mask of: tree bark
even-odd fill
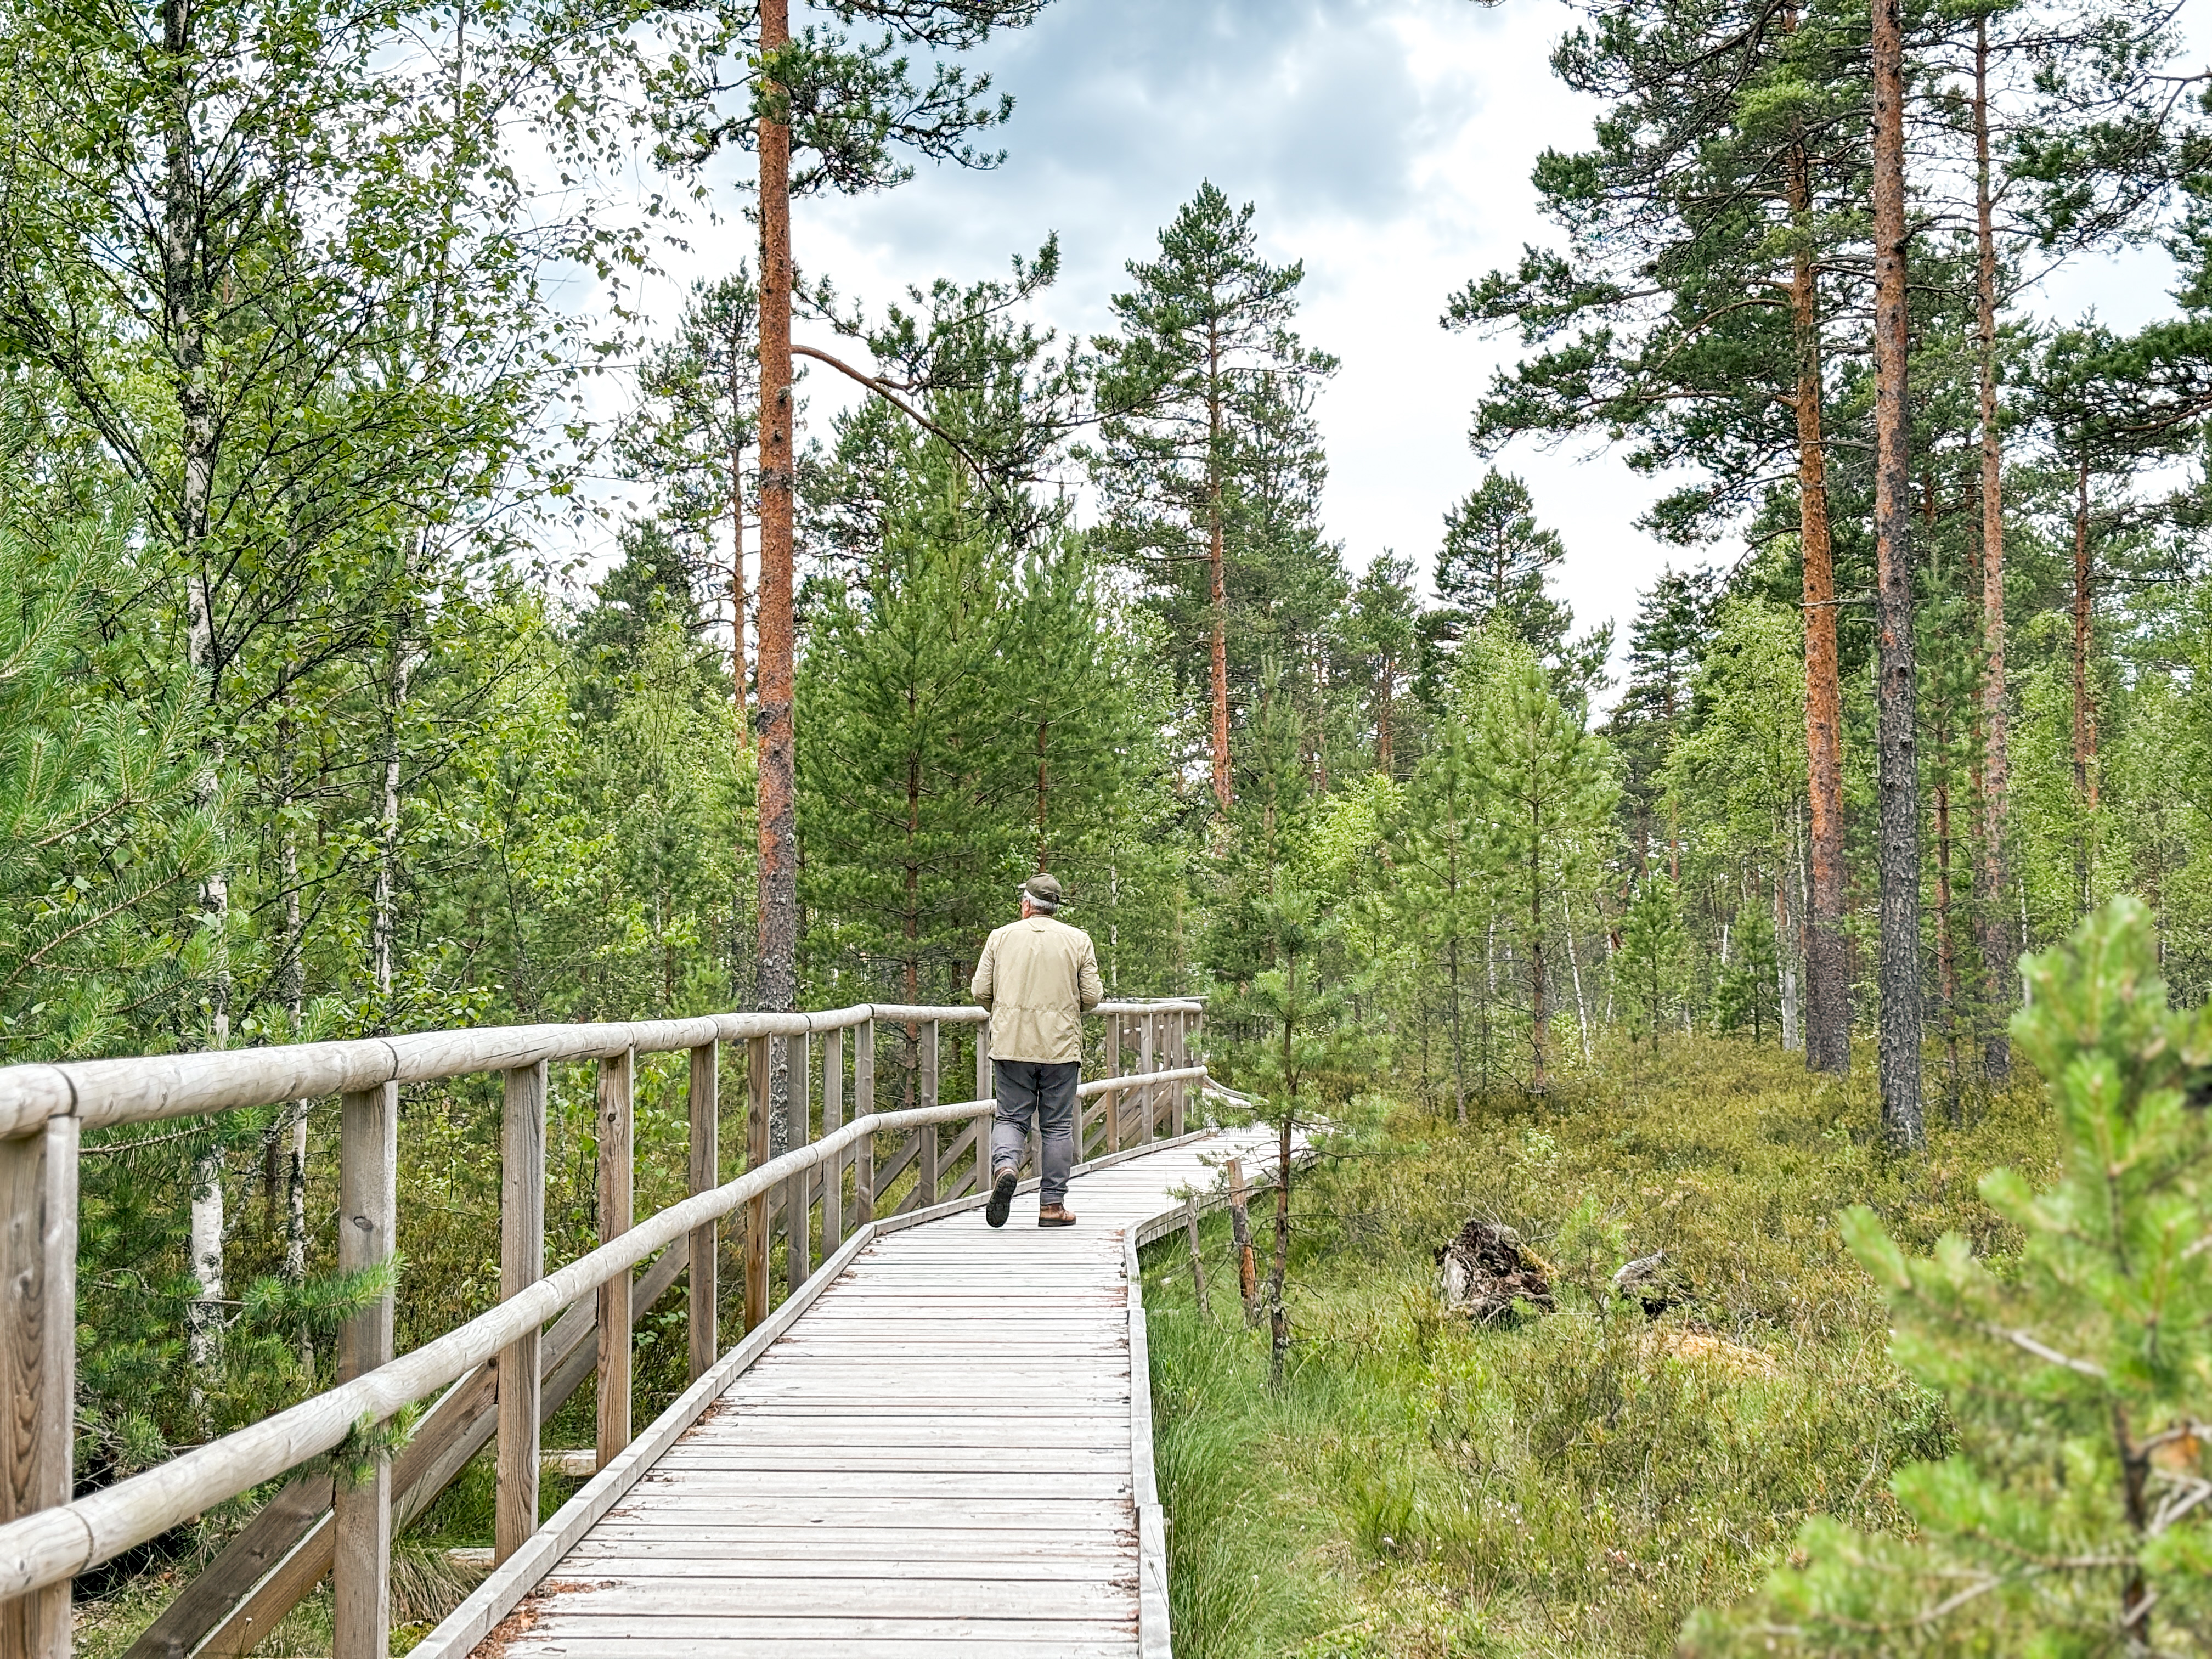
[[[2018,955],[2024,947],[2007,917],[2008,773],[2002,447],[1998,424],[1996,309],[1996,261],[1994,234],[1987,77],[1988,57],[1987,18],[1977,19],[1974,117],[1976,136],[1978,246],[1977,295],[1981,481],[1984,655],[1979,761],[1982,854],[1976,868],[1976,894],[1984,978],[1980,1041],[1984,1075],[1990,1083],[2002,1085],[2011,1075],[2007,1015]]]
[[[1222,395],[1220,389],[1220,349],[1218,329],[1209,331],[1207,486],[1208,489],[1211,735],[1212,786],[1218,811],[1225,817],[1233,805],[1226,645],[1225,548],[1223,520],[1221,466]]]
[[[730,592],[732,608],[732,666],[733,704],[738,753],[742,756],[750,750],[750,733],[747,709],[745,626],[747,592],[744,576],[744,498],[741,446],[738,441],[738,424],[742,388],[738,365],[742,340],[735,337],[727,342],[729,395],[732,401],[732,441],[730,457],[730,495],[732,531]]]
[[[1548,1087],[1547,1043],[1548,1009],[1547,1004],[1546,971],[1540,871],[1541,840],[1532,836],[1529,876],[1530,898],[1528,951],[1530,961],[1532,1072],[1532,1091],[1541,1095]]]
[[[757,758],[759,948],[756,1000],[763,1009],[781,1012],[793,1007],[797,929],[794,708],[793,526],[795,406],[791,352],[790,133],[787,124],[764,113],[759,123],[759,209],[761,222],[760,474],[761,566],[757,618],[758,665]],[[764,57],[789,45],[788,0],[762,0],[760,42]]]
[[[1908,398],[1909,314],[1903,115],[1904,60],[1901,0],[1874,0],[1871,60],[1874,116],[1872,188],[1875,271],[1875,354],[1876,372],[1875,526],[1879,657],[1876,689],[1879,904],[1879,985],[1881,1015],[1878,1062],[1883,1132],[1893,1148],[1916,1149],[1925,1140],[1921,1093],[1920,880],[1910,414]]]
[[[2091,907],[2090,820],[2098,805],[2094,722],[2089,690],[2089,663],[2093,635],[2093,561],[2090,539],[2089,462],[2086,442],[2077,461],[2077,492],[2074,528],[2072,619],[2072,780],[2075,799],[2075,872],[2078,909],[2085,915]]]
[[[1850,1069],[1850,979],[1849,944],[1844,933],[1844,812],[1842,750],[1843,722],[1832,535],[1826,479],[1823,367],[1815,263],[1809,242],[1812,202],[1809,153],[1801,138],[1790,145],[1789,168],[1790,207],[1797,240],[1792,271],[1791,310],[1796,363],[1795,421],[1797,434],[1810,836],[1810,898],[1806,921],[1807,995],[1805,1052],[1808,1069],[1843,1075]]]

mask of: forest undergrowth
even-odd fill
[[[1870,1066],[1847,1082],[1809,1076],[1797,1057],[1736,1042],[1680,1038],[1653,1052],[1625,1045],[1547,1098],[1471,1107],[1469,1126],[1376,1102],[1377,1127],[1297,1185],[1289,1292],[1296,1347],[1280,1392],[1267,1387],[1267,1337],[1241,1316],[1225,1216],[1203,1230],[1211,1318],[1199,1318],[1182,1237],[1152,1247],[1146,1263],[1159,1481],[1170,1522],[1173,1622],[1179,1659],[1416,1659],[1669,1653],[1690,1610],[1747,1594],[1816,1512],[1879,1530],[1903,1524],[1887,1484],[1899,1462],[1943,1455],[1948,1431],[1942,1401],[1892,1367],[1884,1298],[1846,1252],[1836,1218],[1851,1202],[1870,1204],[1907,1250],[1926,1251],[1946,1230],[2000,1257],[2019,1243],[1975,1194],[1981,1175],[2002,1164],[2043,1185],[2056,1171],[2057,1139],[2035,1081],[1963,1105],[1964,1124],[1934,1122],[1925,1158],[1893,1161],[1875,1139]],[[1442,1310],[1434,1251],[1472,1217],[1508,1224],[1553,1267],[1558,1308],[1479,1328]],[[1687,1298],[1655,1318],[1608,1292],[1616,1267],[1661,1249]]]

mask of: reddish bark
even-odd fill
[[[2093,562],[2090,542],[2089,465],[2086,446],[2077,464],[2077,495],[2074,537],[2072,623],[2072,776],[2079,816],[2075,842],[2075,873],[2078,904],[2085,914],[2091,902],[2087,817],[2098,806],[2098,788],[2095,767],[2095,732],[2089,684],[2089,661],[2093,632]]]
[[[1978,270],[1977,282],[1981,477],[1984,660],[1978,775],[1983,848],[1976,872],[1978,926],[1984,971],[1982,1049],[1984,1073],[1992,1082],[2002,1083],[2010,1077],[2010,1052],[2005,1015],[2017,956],[2023,945],[2008,917],[2004,898],[2008,883],[2006,825],[2008,778],[2002,453],[1997,408],[1996,339],[1996,258],[1994,239],[1987,84],[1988,45],[1986,16],[1978,17],[1974,110],[1977,155]]]
[[[1792,143],[1790,163],[1790,208],[1800,237],[1794,260],[1790,301],[1797,375],[1794,405],[1799,453],[1800,533],[1804,634],[1811,889],[1804,927],[1807,983],[1805,1051],[1808,1069],[1842,1074],[1850,1067],[1850,956],[1843,926],[1845,903],[1841,696],[1832,536],[1826,480],[1822,362],[1816,275],[1812,249],[1807,242],[1811,213],[1810,166],[1805,145]]]
[[[1901,0],[1874,0],[1870,62],[1874,112],[1872,191],[1875,272],[1875,345],[1876,386],[1875,526],[1877,558],[1878,668],[1876,684],[1880,1023],[1878,1066],[1883,1132],[1893,1148],[1915,1149],[1925,1140],[1921,1093],[1920,878],[1909,387],[1909,306],[1903,124],[1904,60]]]
[[[790,135],[787,125],[764,114],[759,123],[759,207],[761,224],[760,467],[761,571],[757,598],[759,959],[756,1000],[766,1010],[789,1010],[794,1000],[797,922],[795,800],[793,559],[794,415],[791,342]],[[788,0],[762,0],[761,47],[766,56],[789,44]]]

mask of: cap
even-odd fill
[[[1056,907],[1064,902],[1061,885],[1056,878],[1051,874],[1040,872],[1024,882],[1019,890],[1022,896],[1044,905]]]

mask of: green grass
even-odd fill
[[[1891,1369],[1882,1299],[1843,1251],[1834,1217],[1849,1202],[1870,1202],[1912,1248],[1954,1229],[1996,1255],[2011,1241],[1973,1194],[1980,1174],[2001,1163],[2045,1179],[2056,1152],[2038,1093],[2027,1086],[1984,1103],[1973,1127],[1936,1130],[1924,1158],[1893,1162],[1875,1145],[1870,1086],[1810,1080],[1795,1059],[1731,1042],[1680,1042],[1652,1059],[1623,1054],[1543,1103],[1493,1103],[1466,1130],[1404,1110],[1369,1109],[1381,1124],[1304,1179],[1297,1192],[1291,1302],[1296,1346],[1284,1389],[1268,1389],[1265,1334],[1247,1331],[1237,1302],[1224,1218],[1205,1229],[1214,1319],[1197,1318],[1181,1237],[1154,1247],[1146,1260],[1159,1480],[1170,1521],[1172,1606],[1178,1657],[1666,1654],[1690,1608],[1743,1594],[1815,1511],[1878,1528],[1899,1524],[1886,1483],[1898,1461],[1940,1454],[1948,1431],[1937,1402]],[[1563,1271],[1559,1313],[1480,1330],[1440,1310],[1431,1251],[1473,1214],[1507,1222]],[[1656,1324],[1592,1292],[1623,1259],[1661,1248],[1688,1274],[1697,1294]]]

